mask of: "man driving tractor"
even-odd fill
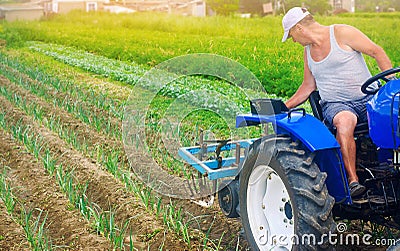
[[[303,81],[296,92],[285,104],[289,109],[305,102],[311,93],[317,89],[321,97],[321,104],[325,124],[331,128],[336,128],[336,138],[340,145],[349,185],[351,197],[355,197],[363,194],[367,188],[360,184],[356,172],[356,146],[354,138],[354,129],[358,123],[367,121],[366,103],[372,96],[361,93],[361,85],[372,76],[363,58],[363,54],[373,57],[382,72],[392,68],[391,62],[384,50],[369,39],[364,33],[352,26],[341,24],[326,26],[319,24],[305,8],[295,7],[287,12],[282,21],[284,31],[283,42],[290,38],[304,47],[304,76]]]

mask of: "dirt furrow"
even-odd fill
[[[11,136],[6,134],[0,129],[0,157],[4,160],[4,164],[10,168],[8,175],[11,181],[11,185],[14,189],[13,192],[26,208],[31,209],[40,208],[47,216],[46,227],[53,244],[75,250],[81,250],[88,246],[101,250],[106,250],[110,248],[109,242],[106,238],[97,235],[91,230],[89,225],[76,210],[71,210],[68,199],[59,190],[54,178],[47,175],[44,169],[35,159],[32,155],[28,153],[18,144],[13,141]]]
[[[1,65],[3,66],[5,71],[27,83],[27,85],[22,88],[28,88],[27,86],[34,87],[39,87],[44,90],[46,94],[46,98],[63,101],[64,100],[74,100],[73,94],[68,93],[66,92],[62,92],[58,90],[54,87],[48,84],[42,83],[21,72],[10,67],[5,65]],[[97,105],[92,104],[85,100],[80,100],[80,105],[91,111],[96,114],[103,114],[104,116],[104,111],[96,106]],[[111,113],[106,115],[112,124],[120,125],[120,120]]]
[[[56,77],[62,81],[72,81],[77,84],[79,84],[79,87],[86,92],[93,90],[99,93],[105,93],[114,100],[118,100],[118,104],[128,99],[131,89],[128,84],[108,79],[95,74],[88,73],[88,72],[69,65],[65,64],[45,55],[31,51],[12,50],[11,49],[7,51],[7,56],[11,58],[14,61],[19,61],[20,64],[24,64],[28,68],[32,67],[32,65],[41,65],[45,67],[44,73],[49,77]]]
[[[164,228],[153,215],[150,215],[138,200],[132,194],[125,192],[124,186],[110,174],[102,170],[100,166],[95,164],[92,160],[85,158],[82,154],[71,148],[55,134],[44,127],[39,125],[30,117],[18,109],[14,108],[12,104],[3,97],[0,97],[0,107],[8,107],[6,114],[7,119],[15,123],[20,120],[26,125],[31,125],[32,130],[43,137],[47,145],[51,150],[65,166],[74,167],[74,174],[81,184],[88,183],[87,195],[93,203],[99,205],[102,209],[107,210],[114,207],[116,211],[116,221],[122,224],[129,220],[132,227],[132,232],[136,238],[137,243],[141,242],[137,248],[145,248],[149,245],[157,248],[163,245],[165,249],[176,250],[187,250],[187,245],[176,238],[174,234],[168,232],[164,233]],[[152,236],[151,240],[147,239]]]
[[[75,132],[78,140],[81,142],[85,141],[91,143],[88,148],[95,148],[96,146],[101,144],[102,147],[106,149],[113,149],[117,148],[118,141],[115,139],[103,134],[96,131],[89,125],[84,123],[78,119],[73,115],[47,102],[41,98],[31,93],[31,92],[12,82],[8,79],[1,75],[0,76],[0,85],[5,87],[9,90],[25,99],[28,104],[35,104],[42,109],[45,113],[46,119],[59,118],[61,123],[65,129],[66,127],[71,131]]]
[[[35,103],[42,107],[46,113],[46,116],[55,115],[61,119],[60,122],[65,126],[74,131],[80,141],[84,141],[89,143],[89,148],[93,149],[96,145],[100,145],[105,148],[110,149],[121,150],[123,149],[122,142],[114,140],[96,131],[88,125],[82,122],[64,110],[57,109],[52,105],[19,86],[0,76],[0,84],[4,85],[9,89],[26,99],[28,103]],[[240,228],[240,221],[228,219],[219,213],[219,208],[217,204],[213,208],[207,209],[202,208],[186,200],[174,200],[178,205],[183,207],[185,211],[194,217],[200,216],[202,220],[199,222],[193,221],[192,227],[205,233],[212,226],[211,230],[208,237],[213,240],[219,240],[224,233],[222,244],[225,246],[237,246],[238,236]],[[140,152],[138,151],[134,158],[137,159],[136,163],[145,163],[146,161],[142,157]],[[126,156],[121,156],[125,163],[128,163]],[[94,159],[89,161],[95,163]]]
[[[17,224],[7,212],[3,204],[0,201],[0,251],[26,251],[30,250],[28,242],[24,236],[24,232],[21,226]]]

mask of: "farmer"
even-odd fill
[[[336,127],[336,137],[340,145],[344,163],[348,178],[351,197],[362,195],[367,189],[359,183],[356,171],[356,147],[354,137],[354,130],[357,123],[367,121],[366,108],[365,104],[372,97],[361,92],[361,86],[371,75],[363,58],[363,53],[374,58],[381,71],[391,69],[392,65],[390,60],[382,48],[374,43],[364,34],[353,26],[341,24],[326,26],[320,24],[314,20],[312,15],[304,8],[296,7],[289,10],[283,18],[282,23],[284,31],[283,42],[290,38],[304,47],[304,74],[303,81],[296,92],[286,103],[288,108],[292,108],[306,101],[310,94],[318,88],[321,99],[324,121],[330,128]]]

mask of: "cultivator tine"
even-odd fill
[[[213,205],[214,201],[213,190],[214,192],[216,188],[214,184],[214,190],[206,176],[199,172],[197,173],[197,177],[195,177],[195,173],[191,175],[191,182],[188,181],[188,185],[192,194],[192,197],[197,199],[190,200],[194,203],[203,207],[209,207]],[[202,129],[200,129],[199,138],[199,145],[201,148],[198,154],[198,160],[203,161],[206,156],[207,150],[207,144],[204,140],[204,133]]]
[[[189,180],[186,180],[187,186],[190,192],[190,196],[193,197],[195,197],[195,193],[192,188],[192,185],[191,185]]]
[[[197,179],[193,173],[192,175],[192,183],[196,193],[195,196],[198,194],[199,194],[200,188],[197,180],[198,176],[197,175]]]
[[[194,192],[191,188],[191,190],[193,194],[193,198],[197,198],[196,199],[192,199],[191,201],[196,204],[207,208],[212,206],[214,202],[215,197],[215,193],[217,186],[217,181],[215,180],[211,182],[209,181],[207,177],[203,175],[199,172],[197,177],[199,179],[195,179],[193,174],[192,177],[192,181],[191,183],[194,189]]]
[[[190,177],[190,179],[187,179],[187,183],[189,188],[191,192],[191,197],[196,197],[199,193],[199,189],[197,185],[196,186],[197,181],[196,183],[196,178],[195,174],[191,174]]]

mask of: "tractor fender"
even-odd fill
[[[296,114],[292,114],[289,118],[286,116],[276,120],[277,130],[277,134],[290,134],[293,140],[300,140],[311,152],[315,152],[315,160],[321,171],[327,173],[326,182],[329,192],[335,199],[336,203],[352,204],[347,179],[339,144],[333,135],[321,121],[310,115]]]
[[[301,141],[311,152],[330,149],[340,149],[340,146],[333,135],[321,121],[310,115],[304,113],[292,112],[288,117],[288,113],[284,113],[272,115],[262,115],[252,114],[238,115],[236,119],[236,126],[240,127],[265,123],[271,123],[273,124],[277,134],[284,134],[289,135],[294,139]]]
[[[277,135],[288,135],[294,141],[299,140],[310,152],[314,153],[314,160],[321,171],[327,173],[326,182],[329,192],[335,199],[336,203],[352,204],[345,170],[340,149],[340,146],[333,135],[321,121],[310,115],[303,113],[293,113],[289,116],[285,113],[266,116],[253,114],[238,116],[236,121],[238,126],[254,125],[264,123],[273,123]],[[253,148],[260,144],[260,141],[254,141]],[[253,152],[249,150],[249,155]]]

